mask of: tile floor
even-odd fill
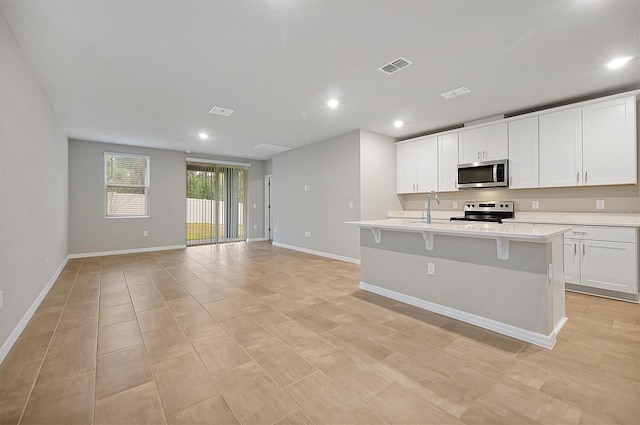
[[[187,248],[183,250],[71,260],[0,368],[0,424],[346,424],[477,424],[637,424],[640,416],[640,305],[570,293],[566,294],[568,322],[555,348],[550,351],[358,290],[359,266],[280,249],[259,242]]]

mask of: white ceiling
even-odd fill
[[[69,137],[73,138],[258,159],[270,158],[274,153],[253,148],[262,143],[294,148],[360,128],[402,139],[468,121],[575,98],[640,87],[640,0],[17,0],[0,0],[1,9]],[[403,55],[415,64],[388,76],[376,68]],[[624,69],[613,71],[606,69],[606,62],[616,56],[635,57]],[[472,93],[446,101],[440,93],[462,86],[468,87]],[[207,113],[215,105],[236,110],[228,119]],[[339,98],[342,104],[333,111],[324,104],[330,96]],[[400,130],[391,126],[397,118],[407,123]],[[203,130],[212,136],[204,142],[196,135]]]

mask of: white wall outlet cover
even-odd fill
[[[354,208],[354,204],[353,201],[350,201],[349,204],[349,208],[352,209]]]
[[[257,230],[257,225],[254,225],[253,228],[255,230]]]
[[[596,209],[601,209],[599,210],[605,209],[605,200],[596,200]]]
[[[531,205],[532,207],[532,209],[539,209],[539,201],[532,201]]]
[[[254,210],[255,209],[257,208],[257,204],[255,202],[253,205]]]
[[[435,275],[435,264],[433,263],[428,263],[428,267],[427,271],[429,275]]]
[[[0,309],[2,309],[4,304],[4,296],[3,291],[0,291]]]
[[[310,238],[311,236],[311,232],[309,231],[305,231],[304,233],[305,237],[306,237]]]
[[[453,208],[456,209],[458,208],[458,203],[457,201],[453,201]]]
[[[146,237],[148,236],[148,231],[146,230],[144,231],[143,232],[143,236]]]
[[[304,188],[305,191],[310,191],[310,185],[305,185]]]

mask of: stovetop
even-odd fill
[[[514,216],[514,205],[513,201],[465,201],[464,206],[464,217],[451,217],[449,221],[478,221],[502,223],[502,219],[513,218]]]

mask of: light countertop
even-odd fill
[[[526,223],[549,224],[598,226],[640,227],[640,214],[621,214],[599,213],[573,213],[551,212],[515,212],[515,219],[505,219],[504,223]]]
[[[427,224],[424,220],[414,219],[389,219],[385,220],[378,220],[351,222],[349,224],[358,224],[361,228],[365,228],[411,232],[423,232],[459,236],[487,238],[499,238],[535,242],[545,242],[556,236],[561,235],[571,230],[571,227],[555,225],[534,225],[522,223],[506,223],[502,224],[492,223],[466,222],[462,223],[434,222]]]
[[[516,212],[514,219],[505,219],[504,223],[527,223],[546,224],[569,225],[631,227],[640,227],[640,214],[593,213],[550,212]],[[387,212],[387,217],[391,219],[401,218],[406,219],[419,219],[425,217],[425,212],[421,210],[391,210]],[[445,211],[432,211],[432,220],[440,221],[444,220],[448,221],[450,217],[463,217],[465,212],[453,210]]]

